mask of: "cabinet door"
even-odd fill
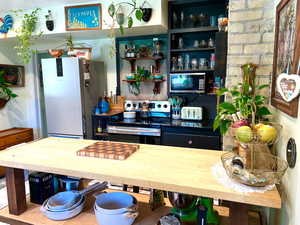
[[[220,136],[197,135],[191,134],[183,134],[169,133],[167,132],[163,134],[162,140],[162,144],[165,145],[182,147],[186,147],[204,149],[217,150],[221,150]]]

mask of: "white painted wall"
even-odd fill
[[[25,83],[25,87],[12,88],[14,92],[18,95],[18,97],[9,101],[5,107],[0,110],[0,129],[7,129],[13,127],[30,127],[35,128],[35,133],[36,135],[37,121],[37,115],[36,108],[34,83],[32,73],[32,65],[28,65],[25,69],[26,70]],[[0,64],[17,64],[16,56],[12,46],[8,45],[2,46],[1,44],[0,49]]]
[[[283,185],[282,202],[283,202],[279,217],[279,225],[296,225],[300,224],[300,216],[299,212],[300,204],[300,182],[299,184],[300,176],[300,156],[299,152],[300,146],[300,131],[299,133],[300,125],[300,110],[299,108],[298,118],[293,118],[282,112],[274,108],[274,114],[277,122],[283,125],[282,135],[282,139],[277,143],[277,149],[278,155],[285,159],[286,159],[286,148],[289,138],[293,137],[296,141],[298,150],[297,157],[297,161],[296,165],[294,169],[288,169],[283,179]],[[275,0],[275,6],[281,1],[279,0]],[[276,7],[274,7],[274,15],[275,11]],[[296,13],[299,15],[299,12]],[[269,224],[272,225],[272,223]]]

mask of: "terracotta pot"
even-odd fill
[[[4,108],[4,107],[9,100],[1,98],[0,99],[0,109]]]
[[[64,53],[64,50],[62,49],[49,49],[48,51],[51,56],[57,58],[61,57]]]

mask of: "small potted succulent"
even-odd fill
[[[0,71],[0,109],[2,109],[11,98],[14,98],[18,96],[14,93],[12,91],[9,87],[9,82],[8,84],[4,77],[4,72],[2,71]]]

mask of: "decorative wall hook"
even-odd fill
[[[283,99],[287,102],[290,102],[298,96],[300,92],[300,76],[295,74],[290,75],[285,73],[281,73],[277,78],[276,84],[278,91]]]

